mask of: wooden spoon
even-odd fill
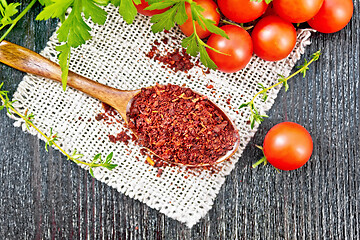
[[[61,83],[61,69],[59,65],[40,55],[30,50],[4,40],[0,44],[0,62],[1,62],[18,70],[57,81]],[[121,90],[110,87],[94,81],[70,71],[69,70],[67,85],[89,95],[111,106],[118,111],[127,124],[129,120],[127,113],[131,105],[132,99],[142,90]],[[238,132],[235,125],[225,113],[215,104],[211,102],[222,114],[228,122],[230,122],[237,136],[238,141],[234,145],[233,149],[229,151],[226,155],[218,159],[215,163],[219,163],[229,158],[235,153],[239,146],[240,142]],[[210,164],[204,164],[200,166],[206,166]],[[186,165],[192,167],[196,167],[193,165]],[[155,154],[149,148],[148,150]]]

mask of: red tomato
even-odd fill
[[[320,32],[325,33],[331,33],[336,32],[340,30],[346,26],[349,22],[353,14],[353,4],[352,0],[325,0],[319,12],[311,19],[308,22],[310,26]]]
[[[135,4],[135,6],[137,9],[138,13],[142,14],[146,16],[151,16],[165,12],[165,11],[169,9],[168,8],[159,10],[143,10],[149,6],[148,2],[144,1],[146,0],[141,0],[141,3],[138,5]]]
[[[299,23],[307,21],[316,15],[317,13],[320,9],[322,5],[324,0],[274,0],[273,3],[274,8],[278,15],[285,20],[289,21],[293,23]]]
[[[291,23],[284,20],[277,16],[267,16],[259,21],[254,28],[251,36],[253,41],[254,53],[261,58],[267,61],[277,61],[282,59],[288,56],[291,52],[296,44],[296,40],[297,36],[296,31],[294,27]]]
[[[233,21],[240,23],[244,23],[252,21],[258,18],[264,13],[267,8],[268,4],[266,4],[264,0],[260,2],[248,0],[219,0],[218,3],[221,12],[228,18]]]
[[[270,3],[269,4],[265,12],[262,16],[263,17],[274,15],[277,15],[276,11],[274,9],[272,2]]]
[[[309,159],[312,153],[313,149],[313,142],[311,137],[309,133],[305,128],[300,125],[296,123],[290,122],[285,122],[278,124],[271,128],[265,137],[263,147],[264,154],[268,162],[275,167],[282,170],[293,170],[299,168],[305,164]]]
[[[211,0],[194,0],[197,4],[198,5],[205,9],[202,13],[202,15],[206,18],[212,20],[216,22],[216,26],[219,24],[220,16],[219,12],[217,11],[217,7],[216,3]],[[188,18],[186,22],[180,26],[181,31],[187,36],[189,36],[194,33],[193,32],[193,25],[192,20],[191,9],[190,4],[186,2],[185,4],[186,8],[186,11]],[[195,25],[197,34],[200,38],[204,38],[209,36],[212,33],[206,29],[205,31],[196,21]]]
[[[218,70],[228,73],[232,73],[240,70],[246,66],[252,57],[253,49],[251,38],[247,31],[246,31],[240,27],[232,25],[226,25],[220,28],[224,30],[230,39],[227,39],[219,35],[213,34],[208,38],[207,44],[217,50],[223,53],[229,54],[230,56],[218,53],[210,49],[206,49],[210,57],[218,67]]]

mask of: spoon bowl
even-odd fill
[[[61,76],[62,72],[59,65],[40,55],[30,50],[4,40],[0,44],[0,62],[21,71],[43,77],[57,81],[61,83],[62,81]],[[135,96],[141,92],[141,89],[133,90],[119,90],[94,81],[70,71],[69,71],[68,76],[67,85],[101,101],[113,107],[119,113],[127,124],[129,121],[128,112]],[[214,164],[216,164],[224,161],[231,157],[238,149],[240,142],[239,135],[235,125],[222,109],[220,108],[214,103],[210,101],[211,103],[231,125],[237,138],[232,149],[227,152],[227,154],[219,158]],[[200,164],[198,165],[185,165],[189,167],[208,166],[211,164]],[[157,156],[152,150],[148,149],[152,153]]]

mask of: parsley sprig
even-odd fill
[[[98,167],[102,167],[106,168],[110,170],[114,169],[117,165],[112,163],[113,154],[112,152],[106,157],[106,161],[101,159],[101,154],[95,155],[94,159],[90,163],[79,160],[83,155],[77,153],[76,148],[71,156],[57,144],[58,138],[57,133],[53,133],[53,129],[51,127],[49,136],[44,133],[33,123],[33,119],[35,118],[34,114],[30,113],[26,110],[24,115],[17,111],[13,106],[14,101],[10,101],[8,95],[8,91],[2,90],[3,84],[5,83],[0,83],[0,110],[6,109],[9,114],[15,114],[24,120],[27,127],[28,128],[32,127],[46,139],[45,148],[47,152],[49,146],[53,146],[60,150],[68,159],[78,164],[87,165],[89,169],[91,175],[94,176],[93,169]]]
[[[289,76],[285,77],[281,75],[279,75],[278,83],[275,84],[269,87],[265,87],[263,84],[259,83],[259,85],[262,90],[256,93],[252,99],[248,102],[242,104],[239,108],[239,109],[247,107],[250,109],[250,118],[249,118],[251,129],[253,129],[256,123],[260,124],[260,123],[265,120],[263,119],[269,116],[264,114],[260,114],[259,110],[255,107],[255,101],[258,96],[262,95],[262,99],[264,102],[266,101],[268,96],[267,94],[269,90],[277,86],[282,84],[285,88],[285,91],[287,91],[289,87],[288,83],[288,79],[289,80],[298,74],[302,74],[304,79],[305,78],[307,70],[309,70],[309,64],[310,66],[313,62],[318,60],[321,54],[321,51],[319,50],[312,55],[312,59],[309,61],[305,60],[304,64],[297,67],[300,70],[298,70]]]
[[[0,0],[0,30],[9,25],[11,25],[10,26],[7,30],[0,38],[0,42],[8,35],[16,24],[32,7],[37,1],[38,0],[32,0],[29,4],[22,12],[13,19],[13,17],[17,14],[18,14],[18,10],[17,7],[20,6],[20,3],[9,3],[8,4],[6,0]]]
[[[56,33],[59,41],[61,45],[55,47],[58,52],[59,64],[62,71],[62,81],[63,89],[66,90],[71,54],[71,49],[76,48],[92,38],[91,33],[91,28],[84,20],[89,19],[96,24],[103,25],[107,17],[107,12],[100,7],[111,4],[119,8],[119,13],[124,19],[129,24],[133,22],[137,13],[136,5],[141,3],[141,0],[32,0],[26,8],[22,12],[18,12],[19,3],[9,3],[5,0],[0,0],[0,30],[9,25],[10,26],[0,39],[1,42],[17,23],[31,8],[37,1],[45,7],[43,9],[36,18],[36,20],[47,20],[51,18],[58,18],[62,23]],[[216,26],[214,21],[205,18],[202,14],[204,9],[192,0],[146,0],[150,5],[147,10],[163,9],[170,8],[163,13],[154,15],[151,20],[153,24],[151,28],[154,33],[159,32],[165,29],[169,30],[177,24],[181,25],[186,21],[188,17],[186,13],[185,3],[190,4],[194,31],[192,35],[183,39],[182,46],[186,48],[188,53],[193,56],[200,54],[200,59],[204,66],[215,70],[217,67],[207,54],[206,47],[220,53],[201,40],[196,32],[195,21],[204,29],[206,28],[211,32],[222,36],[228,38],[225,32]]]
[[[181,25],[187,21],[188,17],[186,11],[185,5],[186,3],[190,4],[193,29],[193,34],[187,37],[182,40],[182,47],[187,48],[187,53],[193,56],[197,56],[200,52],[200,61],[207,67],[211,69],[216,69],[217,67],[215,63],[211,60],[206,50],[206,47],[218,53],[224,54],[206,44],[198,35],[196,31],[196,27],[195,23],[198,23],[201,28],[209,30],[211,32],[222,36],[228,38],[227,34],[221,29],[215,25],[215,21],[205,18],[201,13],[205,10],[195,2],[191,0],[166,0],[159,2],[153,0],[149,0],[149,4],[151,4],[146,10],[164,9],[170,7],[172,7],[163,13],[156,15],[152,16],[151,22],[155,24],[152,27],[152,32],[159,32],[164,30],[164,29],[168,30],[174,27],[175,23]]]

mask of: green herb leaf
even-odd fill
[[[79,154],[77,153],[77,149],[74,149],[74,151],[71,156],[72,161],[73,160],[77,160],[83,157],[84,155],[83,154]]]
[[[50,133],[45,144],[45,148],[48,153],[48,146],[50,146],[54,145],[55,141],[59,141],[58,140],[57,134],[53,134],[53,130],[54,129],[50,128]]]
[[[6,26],[13,23],[15,21],[11,18],[14,16],[18,13],[18,9],[17,8],[22,4],[18,3],[14,3],[6,4],[8,3],[4,0],[0,1],[0,30],[4,28]]]
[[[50,0],[38,0],[39,3],[44,6],[48,6],[54,3]]]
[[[193,56],[197,56],[197,55],[199,51],[199,47],[197,41],[196,36],[197,35],[193,34],[192,35],[188,37],[183,39],[182,42],[182,47],[186,48],[186,51],[189,55]]]
[[[154,10],[163,9],[173,6],[175,3],[175,1],[171,0],[168,0],[164,1],[156,2],[152,3],[148,2],[150,5],[146,8],[144,9],[147,10]],[[185,7],[185,4],[182,5]]]
[[[265,3],[269,4],[269,3],[273,1],[274,0],[251,0],[249,1],[255,2],[259,2],[259,3],[263,1],[265,1]]]
[[[61,68],[62,72],[62,76],[61,74],[62,80],[62,84],[64,92],[66,90],[67,82],[69,68],[70,56],[71,48],[67,43],[59,46],[56,46],[56,50],[59,51],[58,60],[59,58],[59,64]]]
[[[113,157],[113,152],[112,152],[107,156],[106,160],[106,163],[110,163]]]
[[[249,106],[249,101],[248,103],[244,103],[240,105],[239,109]]]
[[[90,167],[89,171],[92,177],[94,177],[93,169],[94,168]]]
[[[206,29],[213,33],[217,34],[228,39],[230,39],[229,38],[225,32],[226,31],[224,31],[215,25],[215,21],[213,21],[204,17],[202,14],[203,11],[204,13],[204,8],[203,8],[195,3],[197,2],[192,2],[190,6],[191,6],[192,19],[196,21],[204,30]]]
[[[120,14],[128,24],[131,24],[134,20],[137,13],[137,10],[134,4],[135,1],[138,5],[140,2],[140,0],[134,0],[134,3],[133,0],[121,0],[119,6],[119,12]]]
[[[183,12],[184,8],[181,8],[181,5],[185,5],[184,1],[179,3],[176,3],[173,7],[166,11],[166,12],[152,16],[151,21],[153,23],[154,23],[151,28],[154,33],[162,31],[165,29],[168,30],[175,26],[175,16],[177,15],[178,11],[180,11],[181,17],[177,17],[183,20]]]
[[[300,73],[304,74],[303,75],[303,78],[305,78],[307,70],[309,70],[308,63],[308,62],[305,58],[304,60],[304,64],[302,65],[297,66],[296,68],[300,69]]]
[[[74,0],[53,0],[55,1],[51,3],[53,4],[49,4],[49,2],[43,3],[47,6],[37,15],[36,20],[46,20],[50,18],[59,18],[61,21],[62,23],[65,19],[65,14],[67,10],[74,2]]]
[[[83,1],[87,3],[88,4],[83,4],[83,8],[82,9],[84,13],[85,18],[87,19],[91,16],[91,20],[95,23],[102,25],[105,23],[107,16],[107,12],[95,4],[94,3],[93,1]]]
[[[216,64],[212,61],[207,52],[204,46],[200,46],[199,48],[200,56],[200,60],[203,64],[206,67],[214,70],[218,68],[217,67]]]

